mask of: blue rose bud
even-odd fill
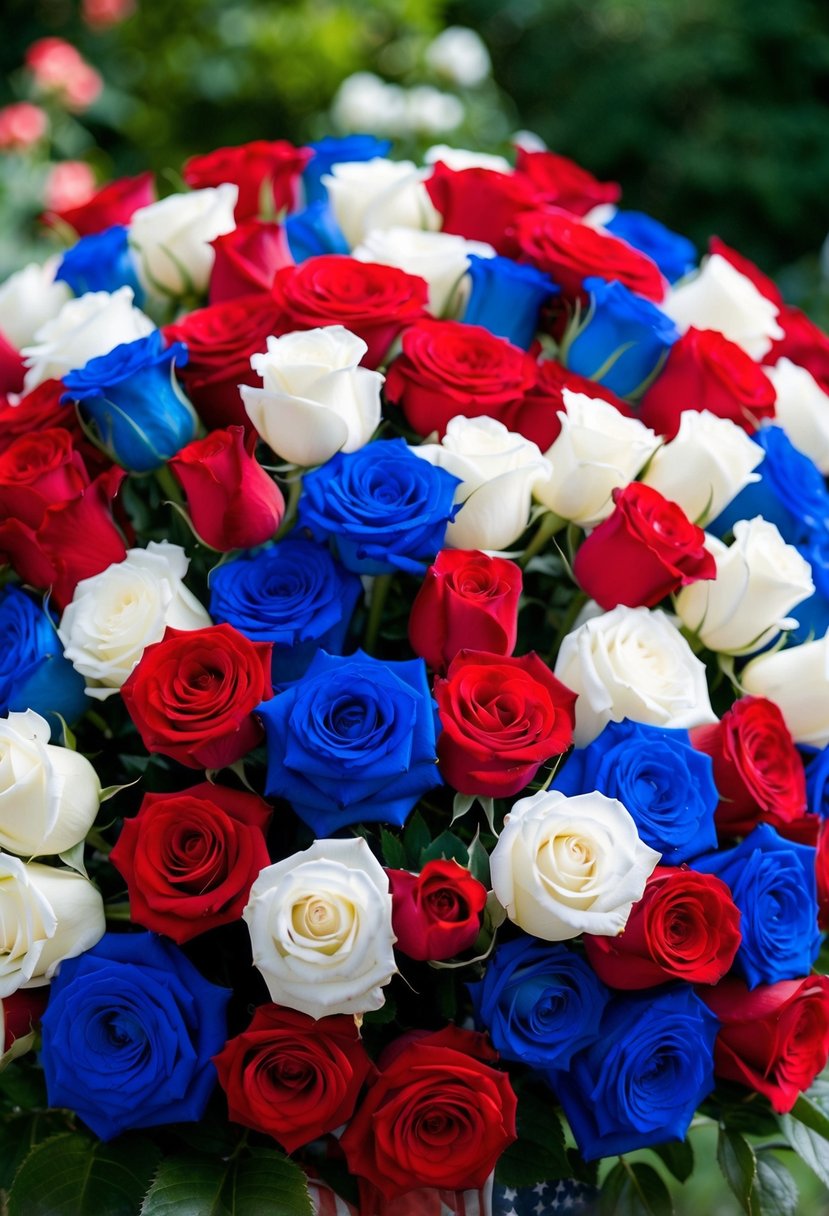
[[[546,299],[561,291],[549,276],[532,266],[521,264],[501,256],[490,258],[469,255],[468,275],[471,281],[471,291],[462,320],[466,323],[478,325],[524,349],[529,349],[538,328],[539,312]]]
[[[603,225],[606,230],[647,255],[655,262],[666,279],[673,284],[697,265],[697,253],[694,245],[690,240],[666,227],[658,220],[645,213],[621,210]]]
[[[386,157],[391,149],[391,141],[383,140],[368,134],[354,134],[341,137],[329,136],[308,145],[315,153],[304,169],[303,180],[307,202],[311,203],[327,197],[327,192],[321,180],[322,176],[329,173],[333,165],[341,163],[363,161]]]
[[[54,729],[58,721],[49,715],[59,715],[67,722],[72,723],[83,714],[90,704],[85,695],[85,681],[65,658],[52,618],[42,605],[14,586],[8,586],[0,594],[0,715],[31,709],[48,719]]]
[[[54,280],[66,282],[76,296],[101,291],[112,293],[126,285],[133,290],[135,307],[143,307],[144,292],[139,280],[136,261],[128,243],[128,230],[125,226],[115,225],[100,232],[83,237],[64,254]]]
[[[284,227],[290,251],[295,263],[299,264],[314,256],[329,254],[349,254],[349,246],[337,223],[327,199],[320,199],[311,203],[302,211],[286,217],[284,221]]]

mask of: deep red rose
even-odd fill
[[[658,304],[663,300],[667,285],[657,266],[651,259],[622,240],[585,224],[569,212],[558,208],[521,213],[517,216],[513,232],[514,248],[519,260],[529,262],[551,275],[570,299],[581,298],[583,278],[594,275],[606,280],[617,280],[630,290]]]
[[[362,1086],[374,1068],[361,1043],[354,1017],[339,1014],[315,1020],[306,1014],[272,1004],[258,1007],[247,1030],[229,1041],[214,1059],[221,1085],[227,1095],[229,1119],[273,1137],[288,1154],[340,1126],[350,1118]]]
[[[601,182],[588,171],[570,159],[547,150],[529,151],[518,147],[515,172],[527,178],[546,204],[555,206],[579,216],[585,215],[597,205],[616,203],[622,194],[620,184],[613,182]]]
[[[257,795],[205,782],[177,793],[146,793],[136,817],[124,819],[122,831],[109,858],[128,884],[132,920],[181,944],[209,930],[240,919],[254,879],[271,862],[264,835],[273,809]]]
[[[687,409],[706,410],[720,417],[729,419],[751,434],[763,419],[774,418],[776,390],[760,366],[738,346],[714,330],[697,330],[692,327],[672,346],[661,372],[642,398],[639,415],[643,423],[669,440],[676,436],[682,412]]]
[[[49,506],[70,501],[81,496],[90,482],[82,457],[74,449],[73,438],[67,430],[55,427],[32,432],[15,439],[0,455],[0,518],[16,518],[35,530],[39,526]]]
[[[442,231],[492,245],[498,253],[505,253],[509,246],[507,234],[519,212],[538,208],[541,201],[534,185],[528,178],[479,167],[455,170],[439,162],[424,183],[433,204],[442,217]]]
[[[508,1076],[462,1050],[468,1032],[454,1030],[450,1045],[444,1045],[440,1034],[414,1037],[385,1064],[381,1061],[381,1073],[371,1085],[340,1141],[351,1172],[363,1178],[389,1199],[421,1187],[459,1189],[482,1187],[503,1151],[515,1140],[516,1098]],[[470,1035],[472,1052],[477,1050],[477,1035]]]
[[[387,869],[393,903],[392,922],[398,949],[410,958],[423,961],[449,959],[470,947],[477,938],[487,897],[486,888],[455,860],[433,860],[426,863],[419,875],[403,870]]]
[[[815,859],[820,928],[825,931],[829,928],[829,820],[821,819],[816,844],[816,861]]]
[[[765,1095],[779,1114],[791,1110],[801,1092],[807,1089],[826,1064],[829,1053],[829,977],[815,975],[759,986],[749,991],[743,980],[728,978],[710,990],[700,990],[699,995],[722,1023],[714,1046],[714,1070],[717,1077],[744,1085],[750,1090]]]
[[[448,784],[461,793],[503,797],[518,793],[532,780],[544,762],[565,752],[572,743],[576,694],[559,681],[535,652],[512,658],[461,649],[450,664],[445,679],[436,678],[434,687],[442,728],[437,744],[441,773]]]
[[[148,646],[120,692],[147,751],[169,756],[189,768],[222,768],[244,757],[263,738],[263,729],[254,712],[259,703],[272,697],[271,670],[271,644],[250,641],[227,623],[188,632],[168,628],[160,642]]]
[[[790,305],[782,304],[777,320],[784,332],[783,338],[774,341],[771,348],[761,361],[767,365],[775,365],[783,356],[806,369],[821,385],[825,391],[829,393],[829,337],[799,309]]]
[[[715,984],[729,971],[741,942],[740,913],[733,901],[729,887],[718,877],[685,868],[658,866],[648,878],[642,898],[634,904],[623,932],[615,937],[584,934],[583,939],[588,959],[600,979],[611,987],[628,990],[642,989],[679,979],[688,983]]]
[[[768,822],[781,831],[800,820],[807,813],[807,794],[803,764],[778,705],[762,697],[745,696],[735,702],[718,723],[694,728],[689,732],[692,745],[712,758],[714,782],[721,798],[714,817],[719,835],[725,837],[748,835],[759,822]]]
[[[269,292],[277,269],[294,264],[283,227],[277,223],[251,219],[240,224],[232,231],[216,238],[211,243],[216,253],[209,285],[209,301],[211,305],[261,292]]]
[[[105,185],[81,205],[49,211],[43,217],[44,222],[53,226],[59,221],[73,228],[79,237],[95,234],[115,225],[127,225],[135,211],[154,202],[156,198],[153,175],[150,171],[134,177],[117,179]]]
[[[749,259],[723,242],[720,238],[713,236],[709,239],[708,250],[710,255],[719,255],[727,261],[741,274],[748,278],[761,294],[773,303],[779,308],[783,306],[783,298],[779,289],[772,279],[766,275]]]
[[[561,421],[557,413],[568,412],[563,397],[563,389],[606,401],[626,417],[634,416],[629,406],[605,386],[573,372],[554,360],[546,359],[536,363],[536,377],[525,396],[506,408],[502,415],[503,423],[511,430],[536,443],[542,452],[546,452],[560,435]]]
[[[434,670],[442,673],[460,649],[482,650],[495,655],[511,655],[516,643],[518,605],[523,583],[521,568],[514,562],[477,551],[443,549],[429,568],[412,605],[409,618],[409,640],[413,650]]]
[[[0,394],[19,393],[23,388],[25,372],[25,367],[22,357],[19,352],[5,337],[0,330]]]
[[[417,322],[403,333],[402,353],[392,361],[387,374],[385,388],[387,398],[400,406],[410,426],[424,438],[435,430],[442,437],[450,420],[458,415],[472,418],[486,416],[502,421],[507,408],[523,396],[535,381],[535,364],[528,354],[483,327],[456,322],[426,319]]]
[[[224,183],[234,183],[240,188],[235,211],[236,221],[242,221],[260,214],[262,195],[265,189],[270,189],[274,212],[293,211],[297,203],[300,176],[312,153],[311,149],[296,147],[284,140],[273,141],[257,140],[240,146],[219,148],[209,153],[192,157],[185,163],[182,173],[187,184],[195,189],[218,186]]]
[[[425,314],[429,291],[424,280],[394,267],[362,262],[345,255],[322,255],[310,258],[298,266],[278,271],[274,282],[273,295],[282,312],[282,333],[333,325],[343,325],[365,341],[369,348],[361,363],[374,370],[382,363],[392,343],[403,328]]]
[[[0,1054],[9,1050],[15,1041],[29,1034],[32,1029],[36,1029],[48,1001],[48,987],[44,988],[19,989],[0,1001]]]
[[[231,426],[226,429],[213,431],[204,438],[193,441],[180,450],[169,462],[169,466],[187,496],[189,513],[196,533],[209,546],[222,552],[253,547],[271,538],[278,528],[285,511],[285,503],[280,489],[255,458],[256,435],[246,433],[242,426]]]
[[[614,506],[612,514],[595,527],[577,551],[573,567],[575,578],[586,594],[607,611],[620,605],[652,607],[681,587],[702,579],[712,579],[717,575],[714,556],[705,547],[705,532],[688,519],[681,507],[644,483],[634,482],[612,491]]]

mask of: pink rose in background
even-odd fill
[[[26,51],[25,63],[31,73],[38,88],[45,93],[56,94],[68,109],[78,112],[85,110],[102,93],[103,81],[98,72],[88,64],[74,46],[64,40],[56,37],[47,37],[32,43]]]
[[[121,23],[134,13],[138,7],[135,0],[82,0],[81,9],[81,16],[86,25],[93,30],[102,30]]]
[[[48,126],[47,114],[38,106],[26,101],[0,107],[0,150],[24,150],[38,142],[46,133]]]
[[[83,161],[64,161],[53,166],[47,178],[44,195],[44,206],[47,211],[54,212],[81,206],[91,198],[95,191],[95,178],[91,167]]]

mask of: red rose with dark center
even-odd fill
[[[487,894],[486,888],[465,869],[453,860],[433,860],[426,863],[419,874],[393,869],[387,869],[393,903],[392,922],[398,949],[411,958],[419,960],[442,960],[450,958],[469,948],[477,938]]]
[[[186,182],[194,189],[217,186],[227,182],[239,186],[239,195],[235,210],[235,217],[238,222],[260,214],[263,193],[266,189],[271,196],[274,212],[292,211],[296,208],[300,175],[312,154],[311,149],[296,147],[284,140],[270,141],[259,140],[235,147],[223,147],[206,154],[192,157],[185,163],[182,173]]]
[[[127,225],[135,211],[149,205],[155,201],[155,190],[152,172],[146,172],[134,177],[117,179],[105,185],[81,205],[46,212],[42,218],[45,223],[53,225],[58,220],[74,229],[79,237],[95,234],[115,225]]]
[[[215,259],[209,283],[209,301],[211,305],[261,292],[269,292],[277,269],[294,264],[283,227],[276,223],[252,219],[240,224],[232,231],[216,238],[210,242],[215,251]]]
[[[617,202],[621,195],[621,187],[616,182],[601,182],[587,170],[570,159],[547,150],[529,151],[518,147],[516,163],[516,174],[524,176],[548,205],[554,206],[579,216],[585,215],[597,205]]]
[[[502,420],[509,429],[536,443],[542,452],[546,452],[560,435],[561,423],[558,412],[568,412],[563,397],[563,389],[606,401],[626,417],[633,417],[633,413],[624,401],[603,385],[575,373],[554,360],[547,359],[536,363],[536,378],[523,397],[507,408],[502,415]]]
[[[506,252],[509,244],[508,232],[520,212],[538,208],[541,200],[533,183],[527,177],[476,167],[455,171],[439,161],[424,184],[433,204],[442,217],[441,231],[490,244],[500,253]]]

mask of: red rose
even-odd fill
[[[0,330],[0,393],[4,394],[13,393],[19,393],[23,388],[25,372],[25,365],[19,352],[4,336]]]
[[[687,409],[707,410],[718,416],[729,419],[751,434],[763,419],[774,417],[776,396],[774,387],[759,365],[739,347],[714,330],[697,330],[692,327],[672,346],[662,371],[642,398],[639,415],[643,423],[669,440],[676,436],[682,412]]]
[[[226,429],[213,431],[204,438],[187,444],[169,462],[169,466],[187,496],[189,510],[195,532],[207,545],[222,552],[253,547],[263,543],[274,535],[284,515],[285,503],[280,489],[255,458],[256,436],[251,433],[247,437],[242,426],[231,426]]]
[[[723,1079],[736,1082],[766,1096],[779,1114],[791,1110],[801,1092],[807,1089],[826,1064],[829,1053],[829,979],[821,974],[757,987],[750,991],[741,979],[726,979],[711,990],[698,993],[722,1023],[714,1047],[714,1074]]]
[[[418,434],[425,437],[435,430],[442,437],[451,418],[460,415],[470,418],[488,416],[500,421],[507,407],[522,397],[535,380],[535,364],[528,354],[482,327],[458,321],[420,320],[403,333],[402,352],[389,366],[384,390],[388,399],[401,407],[408,423]]]
[[[117,843],[109,858],[128,884],[131,917],[135,922],[180,944],[214,928],[240,919],[254,879],[270,862],[264,834],[273,809],[257,795],[205,782],[177,793],[146,793],[137,816],[125,820]]]
[[[628,990],[647,988],[678,979],[688,983],[715,984],[729,971],[741,942],[740,913],[733,901],[729,887],[718,877],[689,869],[658,866],[648,878],[642,898],[634,904],[623,932],[615,938],[584,934],[583,939],[588,959],[600,979],[611,987]]]
[[[340,1140],[351,1172],[366,1180],[389,1199],[420,1187],[467,1189],[483,1186],[501,1154],[516,1138],[515,1120],[517,1101],[507,1075],[467,1053],[464,1046],[469,1039],[469,1050],[476,1051],[479,1036],[455,1030],[450,1038],[441,1034],[414,1036],[399,1050],[392,1043],[389,1062],[384,1065]]]
[[[409,639],[412,649],[436,671],[443,672],[460,649],[482,650],[495,655],[510,655],[516,645],[518,604],[522,588],[522,571],[514,562],[477,551],[443,549],[429,568],[412,605],[409,618]]]
[[[191,631],[167,629],[162,641],[148,646],[121,690],[126,706],[148,752],[164,754],[191,768],[222,768],[242,758],[262,740],[264,730],[254,712],[260,703],[271,698],[271,644],[250,641],[230,625],[222,624]]]
[[[606,280],[617,280],[632,291],[658,304],[664,299],[666,282],[655,263],[647,256],[621,240],[587,225],[566,210],[551,209],[520,213],[517,217],[513,234],[519,260],[527,261],[550,274],[561,287],[564,294],[572,299],[581,298],[583,278],[594,275]]]
[[[455,860],[433,860],[427,862],[419,874],[393,869],[387,870],[392,898],[392,922],[398,949],[410,958],[423,961],[448,959],[469,948],[477,938],[487,895],[486,888]]]
[[[774,365],[784,356],[807,370],[819,382],[825,391],[829,392],[829,337],[812,322],[799,308],[782,303],[777,320],[784,332],[783,338],[774,341],[771,348],[763,359],[763,364]]]
[[[134,177],[117,179],[105,185],[80,205],[49,211],[43,217],[45,223],[54,225],[57,220],[73,228],[79,237],[95,234],[115,225],[127,225],[135,211],[155,201],[155,190],[152,172],[146,172]]]
[[[714,782],[721,798],[714,816],[718,832],[723,837],[748,835],[760,821],[769,823],[781,831],[802,818],[807,812],[807,795],[803,763],[777,704],[761,697],[745,696],[734,703],[717,724],[693,728],[690,733],[692,745],[712,758]]]
[[[586,594],[607,611],[621,605],[652,607],[681,587],[702,579],[713,579],[716,575],[715,559],[704,546],[705,532],[689,520],[681,508],[646,484],[635,482],[611,492],[615,506],[612,514],[595,527],[579,548],[573,566],[574,576]]]
[[[74,449],[73,439],[69,432],[60,428],[48,428],[16,438],[0,455],[0,517],[15,517],[32,528],[38,528],[50,504],[68,502],[81,496],[89,482],[83,459]]]
[[[282,333],[338,324],[346,327],[365,341],[369,349],[361,362],[365,366],[374,370],[383,361],[392,343],[402,328],[424,315],[429,291],[424,280],[394,267],[361,262],[344,255],[322,255],[310,258],[298,266],[278,271],[274,282],[273,295],[282,312]]]
[[[606,401],[626,417],[634,416],[628,405],[606,387],[571,371],[555,360],[546,359],[536,363],[536,378],[524,397],[506,408],[501,419],[509,429],[536,443],[542,452],[546,452],[559,436],[562,427],[558,412],[567,413],[567,408],[563,396],[563,389]]]
[[[235,147],[223,147],[206,154],[192,157],[184,164],[183,176],[188,185],[195,189],[216,186],[227,182],[238,185],[239,195],[235,210],[235,217],[238,222],[260,214],[263,190],[268,189],[272,197],[273,212],[292,211],[296,208],[300,175],[312,153],[310,149],[296,147],[284,140],[270,141],[259,140]]]
[[[425,180],[424,185],[433,204],[442,217],[441,231],[490,244],[500,253],[505,252],[508,245],[507,234],[518,214],[523,211],[537,209],[540,204],[538,192],[528,178],[478,167],[459,170],[453,170],[443,163],[437,163],[431,176]]]
[[[617,202],[621,195],[621,187],[616,182],[601,182],[588,171],[570,159],[546,150],[538,151],[528,151],[519,147],[517,152],[516,173],[525,176],[533,186],[546,204],[555,206],[582,217],[597,205]]]
[[[727,261],[741,274],[748,278],[761,294],[773,303],[779,308],[783,306],[783,297],[774,281],[762,272],[753,262],[737,251],[727,245],[719,237],[713,236],[709,239],[708,250],[710,255],[719,255]]]
[[[37,1027],[48,1000],[48,986],[47,988],[19,989],[0,1001],[0,1053],[8,1051],[16,1040],[24,1037]]]
[[[461,649],[449,666],[445,679],[435,679],[434,692],[443,729],[437,742],[440,770],[446,782],[462,793],[505,797],[519,792],[533,779],[543,762],[566,751],[572,742],[576,695],[557,679],[536,653],[512,658]]]
[[[815,859],[820,928],[825,931],[829,928],[829,820],[821,819],[816,844],[816,861]]]
[[[216,238],[211,242],[216,254],[209,285],[209,301],[211,305],[243,296],[269,291],[277,269],[294,264],[282,226],[276,223],[252,219],[239,224],[234,230]]]
[[[360,1041],[354,1018],[342,1014],[316,1020],[301,1012],[270,1004],[258,1007],[247,1030],[229,1041],[214,1060],[222,1087],[227,1094],[229,1119],[273,1137],[288,1154],[340,1126],[350,1118],[362,1086],[374,1068]]]

